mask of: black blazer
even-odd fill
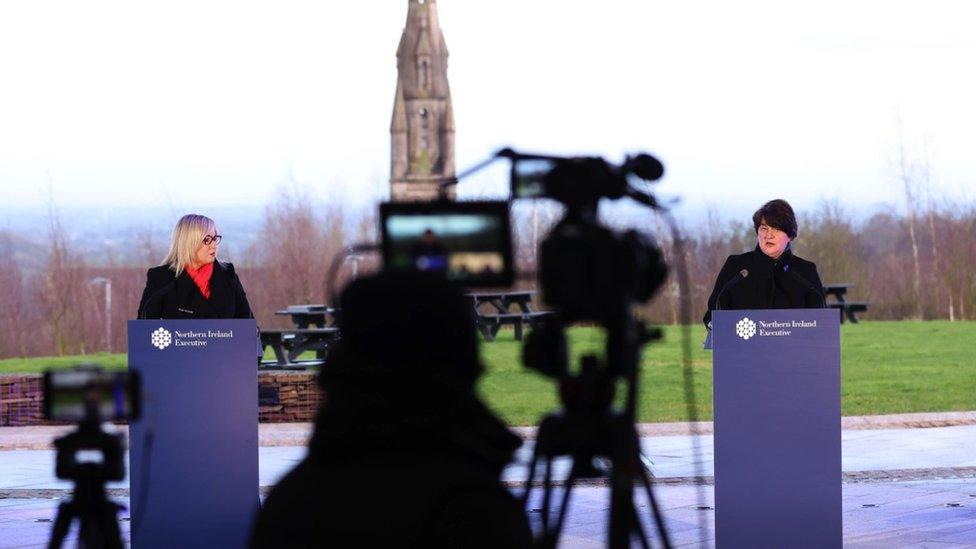
[[[708,309],[702,321],[708,326],[711,320],[711,311],[718,309],[772,309],[795,308],[821,308],[825,306],[823,286],[814,263],[793,255],[789,246],[776,261],[763,253],[758,246],[750,252],[728,257],[718,276],[708,301]],[[743,269],[748,270],[748,276],[732,282]]]
[[[207,300],[185,270],[178,276],[166,265],[149,269],[147,273],[147,283],[140,302],[138,313],[138,319],[193,319],[254,318],[243,287],[231,263],[215,262],[210,282],[212,296]]]

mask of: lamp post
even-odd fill
[[[94,285],[99,284],[104,284],[104,311],[103,313],[105,326],[106,342],[107,351],[111,354],[112,350],[111,310],[111,280],[106,277],[96,277],[90,280],[90,284]]]

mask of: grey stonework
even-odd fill
[[[409,0],[407,20],[397,51],[397,63],[398,77],[391,126],[391,199],[395,201],[429,200],[438,197],[438,184],[455,176],[454,122],[447,73],[448,50],[438,21],[435,0]],[[453,197],[453,187],[449,196]]]

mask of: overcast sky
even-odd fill
[[[603,0],[440,0],[437,4],[450,55],[449,72],[457,129],[457,165],[462,170],[503,146],[561,154],[596,153],[619,161],[625,152],[648,151],[658,155],[669,169],[660,192],[681,197],[690,212],[713,206],[735,218],[773,197],[785,197],[803,210],[823,198],[838,198],[857,210],[900,199],[891,168],[900,134],[911,156],[928,157],[941,195],[972,201],[976,187],[976,99],[974,9],[965,1],[682,2]],[[18,208],[42,204],[49,186],[60,206],[170,204],[176,211],[267,203],[278,184],[293,179],[307,184],[322,200],[365,201],[388,192],[389,125],[396,79],[395,52],[405,20],[407,0],[343,2],[37,2],[0,3],[0,190],[6,203],[0,214],[16,218]],[[460,195],[503,194],[497,171],[461,184]]]

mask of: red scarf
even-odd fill
[[[211,262],[197,269],[187,266],[185,269],[188,274],[205,298],[209,299],[211,295],[210,279],[213,272],[213,263]]]

